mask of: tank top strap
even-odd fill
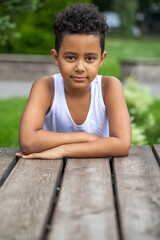
[[[62,96],[63,91],[63,87],[64,83],[63,84],[63,79],[60,73],[58,74],[52,75],[52,76],[54,79],[54,101],[56,101],[58,96]]]
[[[57,107],[58,109],[60,100],[61,102],[61,104],[65,105],[64,102],[64,96],[63,92],[64,90],[64,86],[63,79],[60,73],[52,75],[51,76],[53,77],[54,83],[54,97],[52,105],[49,112],[47,113],[45,117],[47,118],[48,117],[53,113],[53,110],[55,113],[56,109]],[[59,96],[61,96],[61,99],[59,99]]]
[[[102,108],[105,109],[105,106],[103,98],[102,89],[102,75],[97,75],[94,81],[92,82],[91,87],[92,88],[91,91],[92,95],[93,95],[96,102],[95,103],[96,105],[97,101],[98,101]]]

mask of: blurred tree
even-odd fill
[[[20,0],[7,0],[9,1],[4,0],[0,0],[0,45],[5,45],[8,39],[12,38],[16,38],[20,37],[20,33],[16,32],[15,30],[17,25],[16,22],[16,18],[17,14],[20,14],[21,15],[28,11],[34,11],[39,7],[43,5],[44,3],[48,1],[49,0],[30,0],[26,1]]]
[[[102,12],[107,11],[115,11],[119,13],[121,19],[122,25],[122,32],[123,36],[130,36],[133,34],[134,30],[137,31],[138,31],[139,30],[132,26],[134,26],[136,21],[136,13],[139,11],[143,12],[149,9],[154,5],[156,4],[156,6],[160,8],[160,0],[128,0],[100,0],[102,1],[96,0],[92,0],[92,1]],[[135,34],[139,34],[140,33],[136,32]]]
[[[48,54],[51,48],[53,48],[53,37],[54,39],[52,27],[53,21],[55,14],[65,7],[72,3],[76,3],[81,2],[81,3],[90,2],[90,0],[60,0],[62,1],[56,0],[30,0],[26,1],[20,0],[8,0],[9,3],[7,7],[7,11],[4,11],[5,0],[0,0],[0,2],[3,2],[3,16],[7,16],[9,23],[7,23],[8,29],[6,28],[3,30],[5,37],[3,41],[3,47],[1,43],[1,52],[20,53]],[[15,3],[18,3],[18,6],[14,8]],[[1,38],[0,42],[2,42]],[[27,2],[27,4],[24,3]]]
[[[133,0],[127,1],[129,0],[124,0],[118,1],[120,0],[113,0],[114,2],[114,7],[115,11],[119,13],[121,19],[122,27],[122,34],[125,36],[131,36],[132,34],[133,26],[135,23],[135,19],[138,6],[138,0]]]
[[[159,9],[160,7],[160,0],[144,0],[146,1],[142,0],[138,0],[138,10],[140,11],[144,11],[149,9],[149,7],[150,9],[152,5],[155,4],[159,5]]]
[[[100,0],[102,1],[98,0],[92,0],[92,4],[93,2],[97,7],[98,5],[99,10],[103,12],[104,11],[108,11],[113,10],[112,7],[112,2],[114,1],[110,0]]]
[[[93,2],[97,7],[98,5],[99,10],[103,12],[104,11],[108,11],[112,10],[111,11],[115,10],[114,4],[114,0],[92,0],[92,4]],[[138,10],[143,11],[144,11],[150,8],[152,4],[157,4],[159,7],[160,9],[160,0],[136,0],[138,4]],[[119,1],[119,5],[123,4],[123,0]],[[130,2],[129,0],[128,3]]]

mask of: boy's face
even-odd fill
[[[61,46],[58,54],[54,49],[50,50],[55,63],[59,68],[65,83],[65,87],[76,88],[83,88],[88,87],[97,75],[98,71],[101,66],[106,55],[105,51],[101,56],[100,37],[92,35],[86,35],[74,34],[72,35],[67,35],[63,38]]]

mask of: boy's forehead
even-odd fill
[[[86,34],[66,34],[63,38],[62,42],[61,43],[61,47],[59,48],[66,49],[72,49],[88,48],[88,50],[93,48],[97,50],[101,48],[100,43],[100,37],[98,35]]]

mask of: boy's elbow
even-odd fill
[[[131,144],[130,141],[126,141],[121,139],[116,139],[115,145],[114,145],[112,149],[113,151],[113,157],[127,157],[129,154]]]
[[[124,149],[122,155],[122,157],[127,157],[129,154],[129,149],[127,148],[128,149]]]
[[[129,143],[124,143],[123,145],[122,143],[121,152],[121,156],[119,157],[127,157],[129,154],[131,144]]]
[[[20,141],[20,148],[22,153],[26,155],[33,153],[33,145],[30,140],[25,139],[27,140],[23,139],[21,140]]]
[[[30,146],[23,144],[25,145],[20,145],[21,152],[25,155],[31,154],[32,152]]]

